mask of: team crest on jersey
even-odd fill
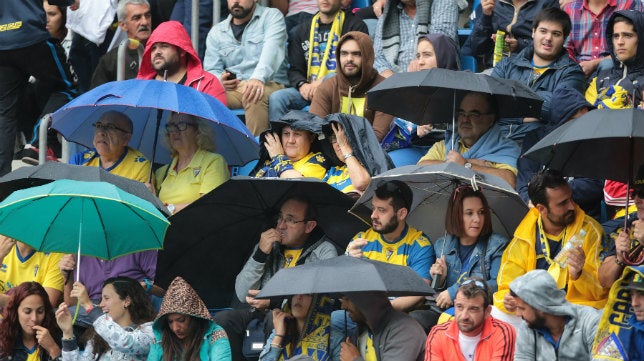
[[[324,157],[322,154],[318,154],[317,156],[316,154],[316,161],[321,164],[325,162],[325,158]]]
[[[194,177],[197,177],[200,173],[201,169],[199,166],[197,169],[196,167],[193,171]]]
[[[146,159],[144,157],[140,156],[136,157],[135,156],[134,162],[137,163],[142,163],[146,161]]]
[[[394,251],[393,248],[388,248],[387,247],[385,256],[387,260],[388,261],[393,254]]]

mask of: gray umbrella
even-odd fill
[[[297,294],[312,294],[319,293],[342,294],[353,292],[382,291],[392,296],[433,295],[435,291],[414,271],[408,267],[385,263],[377,261],[346,256],[339,256],[334,258],[308,263],[295,267],[282,269],[275,274],[262,289],[257,298],[281,297]]]
[[[374,177],[369,186],[351,210],[353,214],[366,221],[370,222],[370,213],[364,211],[366,206],[370,210],[375,189],[384,182],[395,180],[402,181],[409,185],[413,193],[413,202],[407,222],[416,228],[423,231],[433,240],[444,236],[445,230],[445,214],[453,189],[460,184],[469,184],[481,188],[491,208],[493,231],[511,239],[515,229],[528,211],[528,207],[512,187],[500,178],[492,175],[476,172],[452,162],[423,166],[412,165],[396,168]]]
[[[21,167],[0,178],[0,200],[2,200],[14,191],[18,190],[46,184],[61,179],[68,179],[80,181],[99,182],[105,182],[110,183],[131,194],[150,202],[166,216],[170,215],[167,209],[163,204],[143,183],[113,174],[106,171],[99,167],[80,166],[57,162],[47,162],[41,165],[30,167]]]

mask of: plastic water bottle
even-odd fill
[[[554,258],[554,262],[558,263],[561,268],[566,268],[567,266],[568,256],[571,250],[576,247],[580,247],[583,245],[585,236],[586,235],[586,231],[582,229],[577,234],[573,235]]]

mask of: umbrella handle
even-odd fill
[[[76,322],[79,311],[80,305],[80,300],[78,300],[77,303],[74,315],[72,319],[72,324],[73,326]]]

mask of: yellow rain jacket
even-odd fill
[[[586,231],[585,241],[582,247],[586,257],[582,273],[577,280],[569,279],[568,268],[562,268],[556,263],[551,264],[548,271],[556,281],[560,288],[567,287],[567,300],[572,303],[590,306],[599,309],[605,305],[609,290],[602,287],[598,279],[598,270],[601,263],[600,255],[603,249],[602,238],[603,230],[599,223],[587,215],[576,205],[576,216],[573,223],[566,228],[566,238],[562,247],[568,242],[570,238],[582,229]],[[494,295],[494,305],[504,312],[509,313],[504,307],[503,298],[509,291],[509,284],[516,278],[536,268],[537,257],[535,248],[537,223],[539,212],[537,208],[532,208],[524,218],[515,231],[514,237],[509,244],[503,254],[497,279],[498,285],[498,290]]]

